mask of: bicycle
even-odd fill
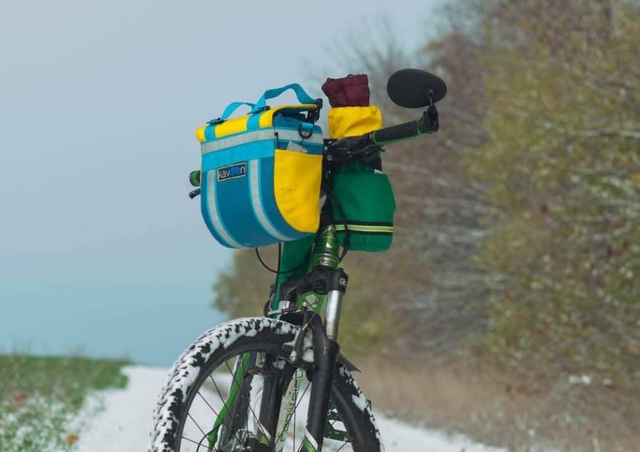
[[[202,334],[178,359],[158,400],[149,442],[149,452],[221,451],[226,452],[280,452],[287,448],[294,451],[349,450],[367,452],[384,450],[371,406],[351,374],[356,368],[342,355],[337,341],[341,307],[349,278],[340,265],[341,255],[335,225],[322,223],[306,263],[308,270],[302,278],[286,278],[272,286],[263,317],[241,318],[218,325]],[[435,104],[446,95],[446,84],[434,75],[416,69],[402,69],[389,78],[388,94],[395,103],[406,108],[426,108],[421,119],[340,140],[326,140],[324,157],[327,162],[351,162],[367,159],[386,145],[436,132],[439,128],[438,113]],[[297,408],[307,414],[304,436],[297,442]],[[305,296],[311,292],[322,298],[320,303],[310,304]],[[189,197],[199,195],[195,189]],[[323,304],[325,321],[321,320]]]

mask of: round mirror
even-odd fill
[[[447,87],[444,81],[438,77],[421,69],[402,69],[396,72],[389,78],[387,86],[388,94],[392,101],[398,105],[405,108],[423,108],[429,105],[429,97],[432,96],[434,103],[439,101],[445,97],[447,91]]]

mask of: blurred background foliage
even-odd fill
[[[382,107],[388,124],[416,116],[389,104],[384,90],[386,79],[396,68],[419,65],[445,78],[450,92],[441,105],[442,130],[432,138],[396,145],[385,154],[386,170],[392,178],[398,203],[397,228],[393,249],[383,255],[353,256],[345,264],[352,274],[344,331],[347,347],[395,350],[400,345],[410,353],[417,349],[436,355],[475,344],[520,368],[580,372],[588,372],[629,384],[638,379],[640,366],[640,288],[636,276],[640,270],[640,100],[639,96],[640,12],[637,2],[524,0],[514,1],[455,0],[440,12],[447,20],[436,40],[424,44],[423,55],[408,55],[393,39],[376,46],[340,48],[346,72],[362,71],[370,75],[374,101]],[[216,282],[216,306],[234,316],[260,313],[261,305],[255,300],[266,300],[272,276],[261,268],[253,251],[237,251],[233,267]],[[275,263],[275,251],[266,254]]]
[[[438,33],[416,54],[409,54],[393,37],[393,28],[388,28],[389,39],[373,44],[365,39],[348,39],[336,44],[336,60],[341,62],[345,73],[368,73],[374,102],[383,109],[386,125],[414,118],[417,112],[400,109],[389,102],[385,90],[387,77],[401,67],[421,67],[442,77],[449,86],[448,96],[441,104],[441,132],[427,139],[394,145],[384,154],[385,169],[392,179],[398,206],[394,244],[389,252],[378,255],[349,254],[345,266],[352,277],[341,333],[345,347],[353,351],[435,360],[457,356],[482,356],[524,378],[553,377],[569,374],[586,374],[604,383],[636,387],[640,381],[640,132],[640,5],[636,0],[452,0],[438,11]],[[234,316],[260,314],[273,277],[260,266],[253,250],[236,252],[233,266],[215,283],[215,307]],[[275,249],[262,250],[266,260],[275,265]],[[424,27],[436,26],[432,19]]]

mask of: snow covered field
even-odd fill
[[[85,428],[79,432],[78,452],[141,452],[146,450],[152,411],[159,392],[167,376],[167,369],[134,366],[123,369],[129,379],[128,387],[124,390],[105,391],[97,396],[104,400],[105,410],[90,419],[84,420]],[[416,451],[433,452],[505,452],[503,450],[472,443],[464,437],[449,437],[438,432],[410,426],[376,413],[376,417],[386,449],[390,452]],[[96,403],[95,399],[88,402],[92,405]]]

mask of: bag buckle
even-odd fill
[[[317,105],[317,108],[313,110],[308,111],[306,120],[311,123],[313,124],[319,120],[320,116],[320,112],[323,106],[323,101],[320,97],[313,102]]]
[[[260,107],[256,109],[251,110],[250,114],[253,115],[264,112],[265,111],[270,110],[271,107],[269,106],[263,106],[265,107]]]
[[[303,139],[306,139],[311,138],[314,132],[313,127],[313,123],[300,123],[297,128],[299,136]]]

